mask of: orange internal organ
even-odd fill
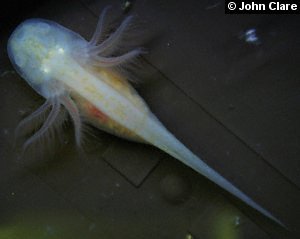
[[[139,142],[141,142],[145,143],[145,141],[143,140],[137,135],[132,131],[123,126],[112,119],[102,111],[96,107],[88,101],[81,97],[77,95],[73,96],[74,100],[75,100],[81,114],[82,115],[83,115],[87,122],[91,124],[95,127],[116,135],[120,137]]]
[[[109,117],[93,105],[89,103],[86,103],[87,110],[90,112],[90,115],[98,119],[102,122],[104,123],[108,121],[109,121]]]

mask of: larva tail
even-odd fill
[[[160,130],[160,135],[155,141],[151,143],[182,162],[197,172],[203,175],[244,202],[248,205],[272,220],[284,228],[288,229],[282,222],[265,209],[258,204],[248,196],[236,187],[226,179],[209,166],[197,156],[188,149],[169,132],[158,122]]]

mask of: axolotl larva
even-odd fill
[[[98,128],[128,139],[153,145],[179,160],[232,194],[267,217],[282,225],[283,224],[269,212],[258,204],[210,167],[172,135],[154,115],[144,101],[125,78],[114,69],[134,60],[143,52],[142,48],[135,48],[118,55],[122,39],[132,21],[132,16],[127,16],[115,31],[106,36],[104,32],[104,20],[109,8],[103,10],[92,38],[88,41],[76,33],[52,21],[40,19],[29,19],[20,24],[13,32],[8,42],[8,53],[11,61],[16,70],[36,92],[46,99],[45,103],[29,116],[19,123],[19,127],[25,125],[39,116],[50,111],[43,125],[29,138],[24,143],[25,148],[42,138],[53,127],[61,109],[65,108],[74,124],[75,140],[77,145],[81,145],[82,138],[83,118],[89,123]]]

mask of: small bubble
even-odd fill
[[[128,12],[132,6],[133,5],[132,1],[128,0],[124,1],[124,3],[122,4],[122,8],[124,12]]]
[[[189,232],[185,237],[185,239],[193,239],[194,238],[193,235],[192,236]]]
[[[239,216],[236,216],[234,222],[235,227],[236,227],[240,226],[241,222],[241,220]]]
[[[246,30],[241,36],[241,38],[245,40],[246,42],[250,44],[254,44],[256,45],[260,44],[260,41],[257,35],[256,29],[254,28],[253,28]]]

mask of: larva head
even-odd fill
[[[38,19],[30,19],[20,24],[14,31],[9,39],[7,48],[9,57],[16,70],[28,83],[32,87],[41,95],[48,99],[49,95],[48,83],[53,79],[54,64],[59,65],[60,62],[65,54],[70,54],[70,50],[74,47],[74,42],[82,41],[82,37],[59,25],[54,22]]]

